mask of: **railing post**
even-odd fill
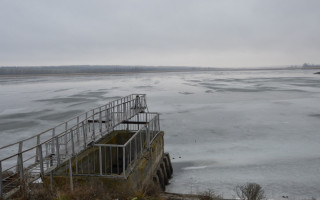
[[[64,140],[65,144],[65,146],[66,156],[68,153],[68,145],[67,147],[68,140],[67,136],[68,122],[65,122],[65,133],[64,138],[65,142]]]
[[[72,151],[72,155],[76,154],[75,153],[74,142],[74,138],[73,133],[74,133],[72,129],[70,129],[71,139]]]
[[[101,107],[99,107],[99,127],[101,135],[102,135],[102,112],[101,114],[102,110],[101,112]]]
[[[80,141],[79,140],[79,131],[80,133],[79,126],[79,122],[80,124],[79,120],[80,122],[79,116],[77,116],[77,139],[78,145]]]
[[[136,161],[138,156],[137,155],[137,150],[138,152],[137,147],[137,136],[139,135],[136,135],[135,139],[134,137],[135,143],[135,159]]]
[[[0,199],[4,198],[3,197],[3,183],[2,180],[3,182],[2,177],[2,163],[0,160]]]
[[[38,162],[39,160],[39,150],[37,147],[36,150],[35,162]],[[40,135],[37,135],[37,145],[41,144],[40,143]]]
[[[44,176],[44,172],[43,161],[42,146],[43,145],[39,144],[37,149],[38,149],[39,156],[40,166],[40,172],[42,179]]]
[[[76,170],[76,174],[80,174],[78,172],[78,156],[76,154],[75,159],[75,163],[76,167],[75,165]]]
[[[130,143],[130,147],[129,145],[130,149],[129,154],[130,152],[129,157],[129,163],[128,166],[130,164],[131,167],[132,155],[131,157],[132,153],[132,144],[131,146],[132,141],[131,139]]]
[[[83,136],[84,140],[83,138],[84,142],[84,148],[86,148],[86,137],[87,133],[86,132],[86,128],[84,122],[82,122]]]
[[[73,183],[72,172],[72,168],[71,157],[69,160],[69,170],[70,184],[70,188],[72,192],[73,190]]]
[[[157,114],[157,118],[158,130],[158,131],[162,130],[160,128],[160,116],[161,115]]]
[[[19,143],[18,153],[21,153],[22,151],[23,146],[23,142],[21,140]],[[16,172],[18,173],[20,165],[19,156],[17,157],[17,161]]]
[[[108,133],[109,130],[108,126],[109,122],[108,118],[109,120],[108,116],[108,112],[107,105],[105,105],[104,108],[105,109],[104,113],[106,121],[104,124],[107,130]]]
[[[52,139],[51,150],[51,154],[54,154],[55,153],[54,144],[55,132],[55,128],[53,128],[52,131]]]
[[[93,123],[92,124],[93,138],[94,142],[95,140],[95,118],[94,117],[95,113],[93,108],[92,113],[93,111],[92,119]]]
[[[123,146],[123,175],[125,179],[126,177],[126,176],[125,170],[126,172],[125,168],[126,170],[125,166],[126,168],[125,163],[125,146]]]
[[[139,114],[137,114],[137,121],[139,122]],[[138,124],[138,131],[140,128],[139,123]]]
[[[60,153],[59,140],[58,136],[55,137],[56,143],[56,152],[57,162],[57,166],[60,166]]]
[[[140,146],[141,156],[143,152],[143,146],[142,135],[140,131]]]
[[[101,146],[99,146],[99,163],[100,175],[102,175],[102,153]]]
[[[122,111],[123,115],[122,120],[126,119],[127,115],[126,110],[126,102],[125,102],[121,105],[123,105]]]
[[[147,146],[148,150],[150,147],[150,134],[149,127],[146,127],[146,134]]]
[[[20,153],[18,154],[19,166],[20,180],[23,181],[24,181],[24,175],[23,160],[22,153]]]

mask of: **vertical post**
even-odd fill
[[[123,174],[124,178],[126,178],[125,167],[126,167],[125,164],[125,146],[123,146]]]
[[[78,174],[78,158],[76,154],[75,161],[75,163],[76,167],[75,165],[76,169],[76,174]]]
[[[45,157],[49,156],[48,155],[48,151],[49,152],[48,150],[49,146],[49,143],[45,143],[46,152]]]
[[[39,161],[38,157],[39,159],[39,150],[40,149],[36,148],[36,151],[35,162],[38,162]],[[40,135],[37,135],[37,146],[40,144]]]
[[[55,128],[53,128],[52,131],[52,137],[51,150],[51,154],[54,154],[55,153],[54,144],[55,132]]]
[[[3,197],[3,189],[2,174],[2,163],[0,160],[0,199],[4,198]]]
[[[70,129],[71,139],[72,151],[72,155],[76,154],[75,153],[74,144],[74,138],[73,133],[74,133],[72,129]]]
[[[126,104],[125,101],[122,105],[123,109],[122,107],[123,111],[122,109],[123,115],[123,116],[122,120],[126,119],[127,116],[126,113],[127,115],[126,110]]]
[[[137,136],[139,135],[136,135],[135,139],[134,137],[135,141],[135,146],[134,144],[135,148],[135,160],[137,160],[137,150],[138,152],[137,147]]]
[[[86,124],[88,124],[88,112],[86,112],[85,117]],[[89,133],[90,131],[90,125],[89,127]],[[88,128],[87,126],[86,128]]]
[[[84,122],[82,122],[83,135],[84,147],[85,149],[86,147],[86,137],[87,133],[86,132],[86,128]]]
[[[147,143],[147,147],[149,150],[150,146],[150,132],[148,127],[146,127],[146,135],[147,133],[146,137]]]
[[[94,116],[95,112],[94,114],[94,109],[91,111],[93,112],[92,119],[93,123],[92,123],[93,137],[94,142],[95,140],[95,120]]]
[[[56,143],[56,152],[57,162],[57,166],[60,166],[60,152],[59,141],[58,136],[55,137]]]
[[[22,151],[23,143],[21,140],[19,143],[18,153],[21,153]],[[17,161],[16,172],[18,173],[20,165],[20,163],[19,156],[17,157]]]
[[[23,160],[22,153],[20,153],[18,154],[19,166],[20,180],[23,181],[24,181],[24,175]]]
[[[100,171],[100,175],[102,175],[102,155],[101,146],[99,146],[99,165]]]
[[[143,152],[143,144],[141,132],[140,133],[140,144],[141,156]]]
[[[119,174],[119,148],[117,145],[116,149],[117,149],[116,154],[117,164],[116,162],[117,168],[117,174]]]
[[[99,107],[99,127],[101,135],[102,135],[102,112],[101,114],[102,110],[101,112],[101,107]]]
[[[79,132],[80,134],[79,126],[79,122],[80,120],[78,115],[77,118],[77,141],[78,145],[80,141],[79,140]]]
[[[161,115],[157,114],[157,119],[158,127],[158,131],[162,130],[160,128],[160,116]]]
[[[110,169],[111,173],[112,175],[113,169],[112,156],[112,148],[110,145],[110,167],[111,171]],[[117,146],[117,148],[118,148],[118,147]],[[118,157],[117,158],[118,160]]]
[[[139,123],[139,114],[137,114],[137,120]],[[138,131],[140,129],[139,124],[138,122]]]
[[[108,114],[107,105],[105,105],[105,127],[107,130],[108,132],[108,122],[109,124],[108,118]]]
[[[72,192],[73,190],[73,183],[72,172],[72,168],[71,157],[69,160],[69,170],[70,184],[70,188]]]
[[[43,161],[42,146],[43,145],[39,144],[37,149],[38,149],[39,156],[40,166],[40,174],[43,179],[44,176],[44,172]]]
[[[68,147],[67,146],[68,140],[67,136],[68,122],[65,122],[65,133],[64,138],[65,142],[64,140],[65,144],[65,149],[67,155],[68,153]]]
[[[130,164],[131,167],[132,155],[132,144],[131,146],[132,141],[131,139],[130,143],[130,147],[129,145],[130,149],[129,154],[130,152],[129,157],[129,163],[128,166]]]

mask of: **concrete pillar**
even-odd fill
[[[164,180],[164,184],[167,185],[168,185],[168,176],[163,162],[160,163],[160,168],[162,171]]]
[[[165,191],[165,186],[163,174],[161,169],[157,169],[157,175],[159,179],[160,186],[163,191]]]
[[[171,162],[169,153],[165,153],[164,156],[167,157],[168,161],[169,161],[169,165],[171,173],[173,174],[173,170]]]
[[[170,168],[169,162],[167,157],[164,157],[163,160],[163,162],[165,166],[168,178],[169,180],[172,176],[172,172]]]

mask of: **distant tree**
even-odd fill
[[[260,185],[256,183],[248,183],[243,185],[237,186],[236,187],[236,193],[238,197],[242,200],[260,200],[265,199],[264,191]]]

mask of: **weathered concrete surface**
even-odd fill
[[[167,183],[167,179],[172,176],[172,168],[171,163],[168,156],[165,156],[164,151],[164,132],[161,131],[154,139],[150,145],[149,149],[145,150],[143,156],[135,164],[127,179],[121,178],[111,178],[107,177],[90,175],[86,176],[73,176],[73,185],[82,184],[93,181],[102,182],[106,187],[106,189],[115,190],[123,190],[124,188],[128,190],[134,190],[147,184],[154,180],[154,176],[156,176],[158,171],[161,171],[162,175],[157,179],[163,179],[163,186]],[[70,184],[70,180],[67,171],[67,166],[61,166],[61,168],[56,171],[53,177],[53,183],[54,187],[68,187]],[[114,135],[107,138],[102,139],[100,143],[117,143],[120,137]],[[45,185],[50,186],[50,176],[44,176],[44,181]],[[89,154],[88,152],[84,152],[77,157],[81,159],[81,155]],[[130,138],[130,134],[126,134],[125,139]],[[88,149],[89,152],[93,150]],[[121,133],[117,132],[116,135]]]

